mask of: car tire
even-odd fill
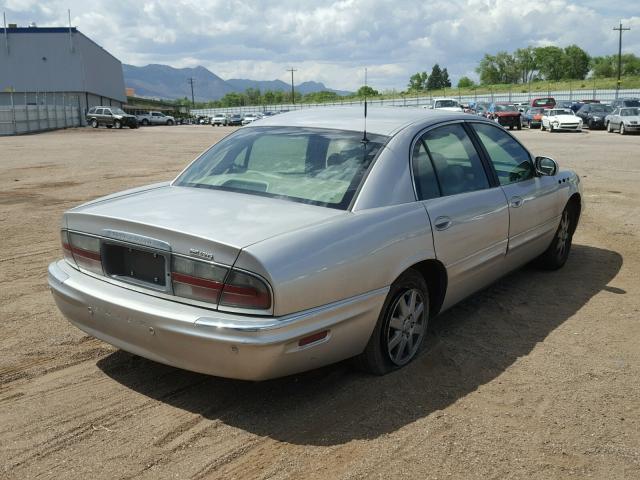
[[[548,131],[549,133],[553,133],[554,132],[554,128],[552,124],[550,124],[549,127]]]
[[[114,125],[106,125],[106,128],[111,129],[113,126]]]
[[[400,368],[406,365],[416,358],[423,346],[426,335],[429,317],[429,301],[428,288],[425,280],[419,272],[413,269],[409,269],[402,274],[391,286],[382,308],[376,325],[365,349],[355,360],[356,365],[359,369],[375,375],[383,375]]]
[[[606,129],[607,132],[609,133],[613,133],[613,128],[612,130],[611,122],[607,122]]]
[[[545,131],[546,129],[542,123],[540,125],[540,129],[541,131]]]
[[[626,133],[626,132],[623,121],[622,123],[621,121],[619,129],[619,133],[622,135],[625,135]]]
[[[174,123],[172,120],[168,120],[166,124],[167,126],[171,126],[175,124]]]
[[[573,234],[575,230],[576,214],[575,210],[571,205],[567,205],[563,211],[560,222],[552,241],[548,248],[537,260],[538,265],[544,269],[549,270],[556,270],[562,267],[567,261],[571,247]]]
[[[97,119],[92,119],[90,124],[91,124],[92,129],[93,128],[97,128],[99,127],[99,123],[98,123]]]
[[[517,126],[517,130],[520,130],[518,131],[522,130],[522,125],[520,122]]]
[[[141,124],[145,126],[149,125],[149,120],[147,119],[143,119],[141,123],[143,123]]]
[[[117,119],[114,123],[115,128],[120,129],[122,128],[122,125],[120,121],[118,120]]]
[[[588,126],[589,130],[594,130],[594,124],[593,120],[589,120],[588,122]]]

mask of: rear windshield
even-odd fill
[[[176,179],[173,185],[224,190],[286,199],[293,201],[343,209],[348,207],[367,169],[388,138],[384,136],[368,134],[366,143],[362,141],[363,132],[293,127],[246,127],[230,135],[207,151]]]
[[[556,103],[555,102],[553,98],[539,98],[541,99],[536,99],[532,101],[532,106],[543,106],[548,105]]]
[[[500,112],[518,112],[517,108],[513,105],[495,105],[495,111]]]
[[[453,100],[437,100],[435,103],[435,108],[444,108],[459,107],[459,105],[457,101]]]
[[[628,107],[640,107],[640,100],[624,100],[623,102],[623,106]]]

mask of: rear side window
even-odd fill
[[[96,111],[96,107],[92,107],[88,112],[90,114],[94,114]]]
[[[414,179],[417,195],[419,200],[425,200],[440,196],[440,191],[432,162],[427,152],[426,147],[421,138],[415,145],[412,157]]]
[[[100,108],[99,107],[96,111],[96,114],[101,115],[104,113],[104,109]]]
[[[451,195],[489,188],[489,183],[480,158],[471,141],[461,124],[453,124],[433,129],[424,134],[422,138],[433,164],[442,195]]]
[[[475,123],[473,127],[488,154],[496,172],[501,185],[506,185],[517,182],[527,180],[534,177],[534,170],[529,155],[526,150],[507,133],[500,129],[491,125]]]

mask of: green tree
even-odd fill
[[[448,68],[444,68],[442,71],[442,77],[441,75],[442,81],[442,87],[451,87],[452,84],[451,83],[447,69]]]
[[[422,72],[418,72],[414,74],[410,77],[408,86],[408,90],[413,92],[417,91],[421,91],[425,90],[428,78],[428,74],[424,71]]]
[[[535,56],[538,67],[545,80],[557,81],[563,78],[565,67],[565,53],[561,48],[553,46],[549,46],[545,47],[539,47],[535,49]]]
[[[433,90],[443,88],[443,83],[442,70],[437,62],[432,68],[431,74],[429,76],[425,87],[429,90]]]
[[[475,71],[479,74],[481,84],[495,84],[500,82],[500,72],[496,61],[495,56],[489,54],[485,54]]]
[[[253,88],[249,88],[245,90],[245,96],[248,104],[251,105],[260,105],[262,102],[262,96],[260,90],[260,89]]]
[[[519,78],[522,83],[527,83],[531,81],[538,67],[535,55],[535,49],[529,45],[529,47],[517,49],[513,54],[519,74]]]
[[[474,86],[476,84],[470,78],[466,76],[461,76],[457,84],[458,88],[470,88]]]
[[[633,54],[627,53],[629,54],[623,54],[621,58],[622,60],[622,75],[640,75],[640,57]]]
[[[564,69],[562,77],[566,79],[584,79],[590,71],[590,56],[582,49],[576,45],[570,45],[564,48]]]
[[[369,86],[361,86],[356,93],[357,98],[358,97],[365,97],[378,96],[379,92],[371,87]]]

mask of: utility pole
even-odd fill
[[[190,84],[191,88],[192,104],[192,108],[195,108],[194,89],[194,80],[191,76],[189,79],[188,77],[188,83]]]
[[[295,104],[294,84],[294,72],[298,70],[292,68],[287,70],[289,72],[291,72],[291,87],[292,103]]]
[[[632,28],[628,27],[623,28],[621,20],[619,26],[612,29],[615,31],[619,31],[619,40],[618,63],[617,81],[616,88],[616,98],[618,98],[618,92],[620,88],[621,80],[621,58],[622,36],[622,31],[628,31]]]

